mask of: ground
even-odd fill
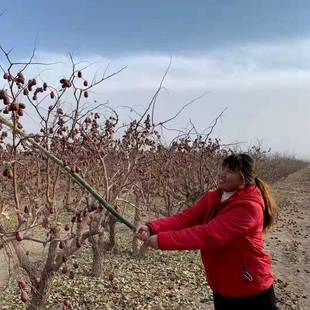
[[[272,233],[266,237],[266,249],[270,252],[272,259],[272,270],[277,280],[276,285],[276,290],[279,300],[282,309],[310,309],[310,210],[310,166],[291,175],[284,180],[277,182],[273,188],[277,196],[280,203],[280,207],[279,219],[276,227]]]

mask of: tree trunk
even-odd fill
[[[104,255],[103,251],[94,251],[93,256],[93,262],[92,266],[91,275],[94,277],[99,278],[102,276],[103,272],[103,261]]]
[[[140,259],[144,258],[147,250],[148,248],[148,247],[147,243],[143,243],[140,248],[138,253],[137,257]]]
[[[112,250],[115,246],[115,229],[116,221],[114,217],[112,216],[110,216],[109,221],[109,239],[108,243],[105,244],[105,250],[108,251]]]
[[[54,275],[53,273],[42,273],[42,278],[41,278],[39,283],[34,284],[35,282],[35,278],[33,281],[32,280],[34,289],[32,292],[31,299],[28,306],[27,305],[27,310],[41,310],[45,309],[45,305],[49,294],[51,280],[53,279]]]
[[[136,204],[137,208],[135,208],[134,223],[135,227],[137,227],[140,222],[141,219],[139,207],[139,198],[140,197],[136,196]],[[132,244],[132,252],[133,256],[137,256],[139,253],[139,245],[137,237],[134,234]]]
[[[172,205],[171,207],[171,201],[170,196],[168,193],[166,197],[167,197],[166,203],[167,201],[167,215],[170,216],[171,216],[172,211],[171,209]]]
[[[103,266],[104,252],[104,248],[102,245],[102,241],[98,237],[98,241],[95,237],[89,239],[92,246],[93,259],[92,262],[91,276],[98,278],[99,278],[102,276],[103,272]]]
[[[46,266],[42,272],[38,272],[34,263],[31,263],[29,259],[24,250],[18,241],[15,240],[11,242],[13,246],[21,267],[26,271],[31,281],[33,289],[31,296],[31,300],[27,306],[27,310],[38,310],[45,309],[45,303],[49,295],[49,285],[55,274],[52,268]],[[52,241],[49,248],[49,256],[50,254],[51,246],[56,247],[57,242]],[[52,259],[52,255],[48,257],[48,261]]]
[[[40,166],[40,162],[38,159],[37,164],[37,176],[36,183],[37,193],[39,193],[41,188],[41,175]]]

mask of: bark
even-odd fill
[[[140,197],[136,196],[136,204],[137,208],[135,208],[134,223],[135,227],[137,227],[141,220],[141,217],[139,207],[139,198]],[[137,238],[134,233],[132,244],[132,252],[133,256],[138,256],[139,252],[139,243]]]
[[[104,252],[102,249],[98,249],[94,251],[93,252],[93,262],[92,266],[91,275],[94,277],[99,278],[102,276],[103,272],[103,266]]]
[[[144,258],[147,250],[148,248],[148,247],[147,243],[143,243],[139,250],[139,252],[137,256],[139,259]]]
[[[34,288],[32,292],[31,299],[27,308],[27,310],[41,310],[45,309],[45,305],[48,297],[49,295],[50,287],[50,283],[51,283],[54,276],[54,272],[43,272],[39,283],[38,282],[37,284],[35,279],[33,279],[33,286]]]
[[[98,236],[96,237],[90,237],[90,242],[92,247],[93,259],[92,263],[91,276],[98,278],[102,277],[103,271],[103,265],[104,253],[105,253],[103,245],[103,239],[102,241],[103,236]]]
[[[37,193],[39,193],[41,188],[41,173],[40,162],[41,161],[37,160],[37,174],[36,183]]]
[[[46,264],[44,270],[40,273],[36,268],[30,261],[28,257],[25,253],[19,242],[13,239],[12,244],[14,249],[21,266],[27,273],[32,283],[33,288],[34,288],[32,292],[31,299],[28,306],[27,305],[27,310],[38,310],[45,309],[44,306],[49,293],[49,284],[51,281],[54,274],[50,264]]]
[[[66,184],[66,188],[64,197],[63,202],[63,204],[66,210],[69,211],[73,212],[76,210],[69,205],[71,205],[72,189],[71,190],[72,185],[72,181],[71,177],[68,176]]]
[[[31,280],[33,286],[32,297],[30,302],[26,310],[38,310],[45,309],[45,304],[49,294],[51,280],[52,280],[54,276],[56,271],[59,270],[60,264],[56,265],[54,262],[56,257],[57,251],[58,242],[57,240],[60,235],[59,228],[57,228],[53,236],[53,240],[50,242],[48,250],[47,258],[43,270],[39,273],[40,277],[36,276],[37,273],[28,274]]]
[[[115,237],[116,237],[115,229],[116,223],[116,219],[112,216],[110,215],[108,224],[109,226],[109,240],[105,245],[105,250],[108,251],[112,250],[116,245]]]
[[[166,197],[165,201],[166,200],[167,216],[170,216],[172,212],[171,199],[169,194],[167,194]]]

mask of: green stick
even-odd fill
[[[87,190],[93,197],[111,213],[121,222],[127,226],[133,231],[136,232],[136,227],[120,215],[115,209],[108,205],[108,204],[93,187],[78,174],[71,171],[71,169],[64,165],[64,163],[51,153],[32,139],[30,136],[23,131],[15,127],[15,132],[21,137],[26,139],[33,145],[38,148],[40,152],[44,154],[49,158],[55,163],[61,167],[63,171],[64,171],[74,180],[81,186]],[[14,131],[14,127],[12,123],[7,120],[0,115],[0,122],[8,127]]]

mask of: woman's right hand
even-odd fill
[[[144,242],[148,240],[151,234],[150,229],[151,228],[144,224],[139,224],[137,227],[136,232],[136,236],[139,240],[144,241]]]

